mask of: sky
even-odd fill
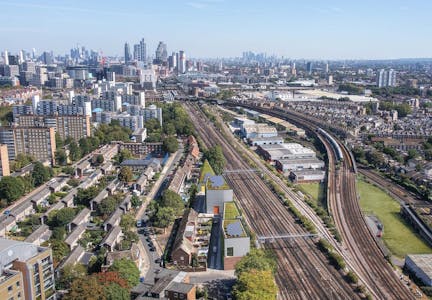
[[[7,49],[13,53],[21,49],[28,50],[36,47],[37,53],[52,50],[57,54],[69,53],[69,49],[78,44],[97,51],[103,51],[104,55],[123,55],[124,43],[129,42],[131,46],[143,37],[147,43],[147,52],[153,55],[158,42],[163,41],[167,43],[169,53],[184,49],[188,57],[238,57],[245,51],[264,52],[293,59],[365,59],[420,58],[432,57],[432,16],[432,0],[363,0],[359,1],[343,0],[191,0],[124,0],[120,1],[102,0],[0,0],[0,14],[2,21],[0,28],[0,51]]]

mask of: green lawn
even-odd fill
[[[303,192],[310,195],[314,200],[320,203],[321,203],[324,195],[322,194],[324,193],[323,184],[319,183],[302,183],[304,184],[299,184],[297,187]]]
[[[201,168],[200,181],[200,183],[203,183],[204,179],[206,174],[215,175],[215,174],[211,166],[207,160],[205,160]]]
[[[224,219],[227,220],[234,219],[238,216],[240,215],[238,210],[234,202],[228,202],[226,203],[225,204]]]
[[[401,258],[408,254],[432,253],[432,248],[428,246],[410,226],[400,217],[400,207],[399,203],[377,187],[362,180],[357,180],[357,186],[360,196],[360,205],[362,210],[366,212],[371,212],[378,217],[384,226],[383,240],[391,252],[396,256]]]

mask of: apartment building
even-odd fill
[[[3,144],[0,144],[0,176],[8,176],[10,175],[10,171],[9,158],[7,145]]]
[[[17,154],[22,153],[33,156],[36,160],[43,161],[50,161],[53,165],[55,162],[55,153],[56,149],[55,136],[55,132],[54,128],[38,127],[0,127],[0,144],[3,144],[7,145],[9,159],[14,160]]]
[[[51,249],[37,246],[33,244],[24,242],[0,238],[0,299],[16,300],[21,299],[31,300],[35,299],[46,300],[51,300],[56,299],[55,290],[53,261]]]
[[[62,139],[67,139],[65,138],[70,137],[77,141],[84,137],[89,137],[91,134],[91,123],[90,116],[80,115],[61,115],[57,116],[25,115],[17,115],[14,120],[16,125],[22,127],[53,127],[56,133],[58,133]]]

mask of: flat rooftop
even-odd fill
[[[407,255],[417,266],[418,267],[430,278],[432,278],[432,254],[410,254],[412,255]]]

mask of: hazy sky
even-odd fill
[[[37,48],[38,53],[51,49],[58,53],[67,53],[72,46],[77,44],[112,55],[116,54],[123,55],[124,42],[136,43],[142,36],[146,39],[149,53],[153,54],[159,39],[167,43],[169,52],[183,48],[189,57],[213,57],[240,56],[243,51],[249,50],[293,58],[325,58],[329,59],[366,58],[432,57],[432,0],[426,0],[352,0],[310,0],[306,1],[276,0],[125,0],[118,1],[104,0],[0,0],[0,50],[7,49],[13,53],[21,49]]]

